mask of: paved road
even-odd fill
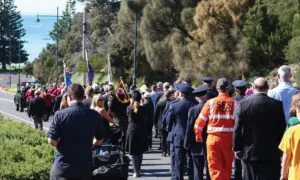
[[[141,177],[137,179],[146,180],[165,180],[170,179],[170,162],[168,157],[162,157],[160,151],[156,150],[158,147],[158,139],[154,139],[153,142],[153,150],[144,154],[144,156],[142,168],[142,177]],[[33,123],[31,119],[27,116],[26,112],[20,113],[22,112],[15,111],[15,107],[13,101],[13,97],[12,95],[5,92],[0,92],[0,114],[7,116],[18,121],[20,121],[24,122],[33,126]],[[50,121],[46,123],[44,123],[44,127],[45,131],[47,131],[51,122],[51,118]],[[132,168],[130,164],[130,168],[129,179],[135,179],[133,178],[132,177]]]

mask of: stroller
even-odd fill
[[[93,152],[93,175],[92,173],[93,180],[127,180],[128,176],[129,160],[128,156],[126,156],[124,151],[120,146],[114,145],[101,145],[101,146],[94,149]]]

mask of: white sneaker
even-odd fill
[[[137,178],[138,177],[137,173],[133,173],[133,178]]]

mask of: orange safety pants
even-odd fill
[[[232,150],[232,133],[215,133],[213,134],[208,134],[207,141],[206,140],[207,150],[207,158],[210,176],[212,180],[230,180],[232,168],[232,163],[234,158],[234,154]]]

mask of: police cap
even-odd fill
[[[208,91],[208,87],[204,85],[200,85],[202,86],[199,86],[195,89],[194,90],[192,93],[198,96],[202,96],[208,93],[207,89]]]
[[[202,81],[206,83],[210,83],[208,84],[212,83],[213,79],[213,78],[209,76],[204,76],[206,77],[202,77]]]
[[[247,82],[243,80],[235,80],[235,82],[234,80],[232,84],[235,88],[240,89],[245,89],[247,85]]]
[[[175,84],[175,86],[176,90],[177,90],[182,93],[188,95],[188,94],[192,94],[192,93],[194,89],[192,87],[185,83],[178,83],[180,84]]]

